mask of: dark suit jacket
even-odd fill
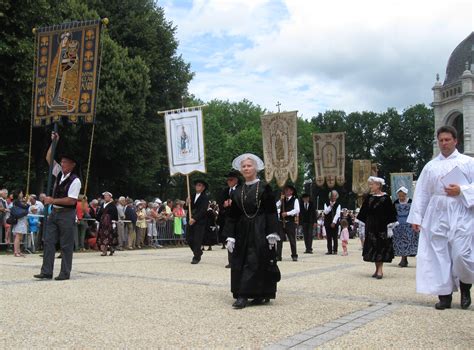
[[[197,222],[193,225],[206,225],[207,220],[207,216],[206,215],[209,204],[209,200],[207,196],[204,192],[202,192],[196,202],[197,203],[194,203],[196,195],[195,193],[191,198],[191,201],[190,208],[191,206],[192,218]],[[189,217],[189,209],[188,211],[188,219]]]
[[[314,205],[312,201],[310,201],[308,206],[308,210],[305,209],[305,204],[303,200],[300,200],[300,205],[299,222],[300,224],[307,223],[313,224],[316,220],[316,216],[315,209]]]

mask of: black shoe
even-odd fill
[[[462,282],[460,282],[461,300],[461,308],[464,309],[468,309],[471,304],[471,297],[470,292],[471,284],[466,284]]]
[[[451,293],[450,295],[440,295],[438,296],[440,301],[434,305],[437,310],[442,310],[451,308],[452,297]]]
[[[292,261],[298,261],[298,257],[292,257]]]
[[[408,263],[407,258],[402,258],[399,264],[398,265],[403,268],[408,266]]]
[[[331,254],[336,255],[337,255],[337,251],[335,251]]]
[[[61,254],[57,256],[56,259],[62,259],[62,255]]]
[[[231,268],[231,266],[232,265],[228,264],[224,267],[227,268]]]
[[[34,278],[41,279],[52,279],[52,275],[50,275],[41,273],[39,274],[34,275]]]
[[[328,252],[326,253],[324,254],[326,255],[332,255],[332,252]]]
[[[235,309],[241,309],[246,307],[248,302],[248,300],[247,298],[243,298],[239,297],[232,305]]]
[[[376,272],[370,277],[375,278],[377,277],[377,273]]]
[[[210,245],[207,250],[208,251],[212,251],[212,247]]]
[[[262,305],[270,302],[269,298],[255,298],[248,304],[254,306],[258,305]]]
[[[53,279],[57,280],[56,281],[68,280],[71,278],[68,276],[59,275]]]
[[[198,264],[200,261],[200,259],[197,259],[193,258],[191,262],[191,264]]]

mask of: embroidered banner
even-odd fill
[[[390,173],[391,195],[393,201],[394,201],[399,198],[398,197],[396,191],[402,186],[406,187],[408,190],[408,194],[407,194],[409,198],[413,198],[414,191],[413,186],[413,173],[409,172],[405,173]]]
[[[76,122],[80,119],[87,123],[93,123],[95,118],[95,112],[100,62],[100,43],[101,23],[100,19],[90,21],[66,23],[58,25],[36,29],[36,57],[34,85],[33,126],[39,126],[57,121],[63,116],[68,117],[71,122]]]
[[[263,142],[263,148],[265,167],[265,178],[268,183],[275,177],[278,186],[283,187],[289,176],[293,182],[296,182],[298,174],[297,157],[297,111],[291,111],[265,115],[261,117],[262,134]]]
[[[165,112],[165,121],[167,140],[167,145],[170,175],[181,174],[186,175],[195,171],[206,172],[204,145],[202,108],[198,107],[168,111]]]
[[[342,186],[345,182],[345,132],[337,132],[335,133],[317,133],[313,134],[314,157],[316,182],[317,186],[322,187],[326,183],[329,188],[333,188],[336,184]]]
[[[372,164],[370,160],[353,160],[353,166],[352,187],[352,191],[359,196],[361,196],[365,193],[369,192],[368,182],[368,178],[371,176]]]

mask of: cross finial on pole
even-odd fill
[[[278,109],[278,112],[280,112],[280,108],[281,104],[278,100],[276,105]]]

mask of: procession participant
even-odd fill
[[[231,199],[232,194],[240,183],[240,173],[235,170],[231,170],[225,175],[226,179],[227,186],[222,190],[218,199],[219,210],[218,221],[217,221],[219,228],[219,236],[225,248],[225,241],[227,237],[224,236],[224,232],[225,222],[230,210],[231,202],[230,197]],[[231,253],[228,252],[228,263],[224,268],[231,268]]]
[[[195,194],[190,198],[188,197],[186,201],[186,209],[191,208],[191,217],[189,217],[189,210],[187,210],[188,216],[188,227],[186,233],[186,238],[189,246],[193,253],[191,264],[198,264],[201,259],[202,252],[201,248],[206,228],[207,219],[206,215],[209,203],[209,200],[205,192],[208,188],[208,184],[203,180],[194,180],[195,190]]]
[[[276,245],[280,238],[278,234],[278,216],[274,197],[270,185],[257,178],[257,172],[264,169],[264,163],[259,157],[253,154],[247,153],[239,156],[233,160],[232,165],[234,169],[239,170],[245,179],[245,183],[237,187],[231,197],[231,204],[224,228],[224,233],[227,237],[226,244],[228,251],[232,254],[231,263],[231,292],[236,300],[232,306],[237,309],[246,307],[249,299],[253,299],[251,304],[256,305],[267,303],[276,296],[277,283],[280,279],[280,274],[276,262]]]
[[[281,239],[277,245],[277,260],[282,261],[282,248],[283,242],[287,236],[290,243],[291,253],[291,257],[294,262],[298,260],[296,241],[296,232],[297,226],[295,220],[298,217],[300,210],[299,202],[297,198],[297,192],[295,187],[291,185],[286,185],[283,189],[283,193],[276,205],[280,210],[279,216],[280,218],[279,226]]]
[[[310,199],[310,194],[304,193],[301,197],[302,201],[300,204],[299,222],[302,226],[305,245],[305,254],[313,254],[312,243],[313,245],[313,229],[316,225],[316,214],[313,202]]]
[[[341,212],[341,207],[337,200],[338,200],[339,195],[336,190],[332,190],[329,194],[329,201],[324,204],[324,228],[326,233],[327,245],[327,251],[326,255],[337,254],[338,246],[338,224]]]
[[[64,155],[60,158],[60,165],[54,161],[53,174],[56,178],[52,196],[45,196],[43,204],[46,206],[52,204],[52,209],[51,214],[47,217],[46,230],[43,238],[44,243],[43,262],[40,274],[34,275],[35,278],[44,279],[50,279],[52,278],[56,248],[56,243],[59,239],[59,243],[62,257],[61,264],[61,269],[59,274],[54,280],[69,280],[71,271],[73,254],[76,210],[77,199],[81,188],[81,182],[77,175],[73,172],[77,164],[76,160],[72,156]],[[51,157],[51,145],[46,155],[46,159],[49,165]],[[52,141],[59,140],[59,133],[52,132]]]
[[[107,251],[110,251],[109,255],[111,256],[115,253],[115,248],[118,244],[118,236],[115,223],[118,219],[118,215],[117,208],[113,201],[113,194],[107,191],[102,193],[104,201],[97,212],[97,221],[99,221],[99,225],[97,237],[97,245],[102,253],[101,256],[107,256]]]
[[[394,257],[393,243],[392,242],[393,229],[397,224],[397,213],[389,195],[381,190],[385,182],[381,177],[370,176],[368,182],[370,192],[369,196],[365,199],[358,215],[357,219],[365,224],[366,229],[366,233],[362,255],[365,262],[374,262],[376,269],[372,277],[378,279],[382,279],[383,275],[383,262],[391,262]]]
[[[401,267],[407,267],[408,263],[407,256],[416,256],[418,248],[418,234],[414,231],[409,223],[407,223],[407,218],[409,214],[412,200],[407,196],[408,190],[406,187],[402,186],[396,191],[398,198],[394,203],[397,213],[397,220],[399,224],[393,231],[393,242],[395,254],[397,256],[401,256],[401,260],[398,265]]]
[[[450,126],[442,126],[437,131],[437,139],[441,153],[425,165],[417,181],[413,202],[407,220],[416,232],[420,231],[417,259],[416,274],[417,292],[428,294],[438,295],[440,301],[435,305],[436,309],[442,310],[451,307],[452,297],[452,292],[457,290],[457,283],[459,282],[461,293],[461,307],[466,310],[471,304],[470,288],[474,280],[474,206],[474,162],[473,158],[459,153],[456,148],[457,142],[457,130]],[[449,181],[449,175],[457,166],[465,178],[465,184],[445,182]],[[448,179],[443,179],[447,174]]]

